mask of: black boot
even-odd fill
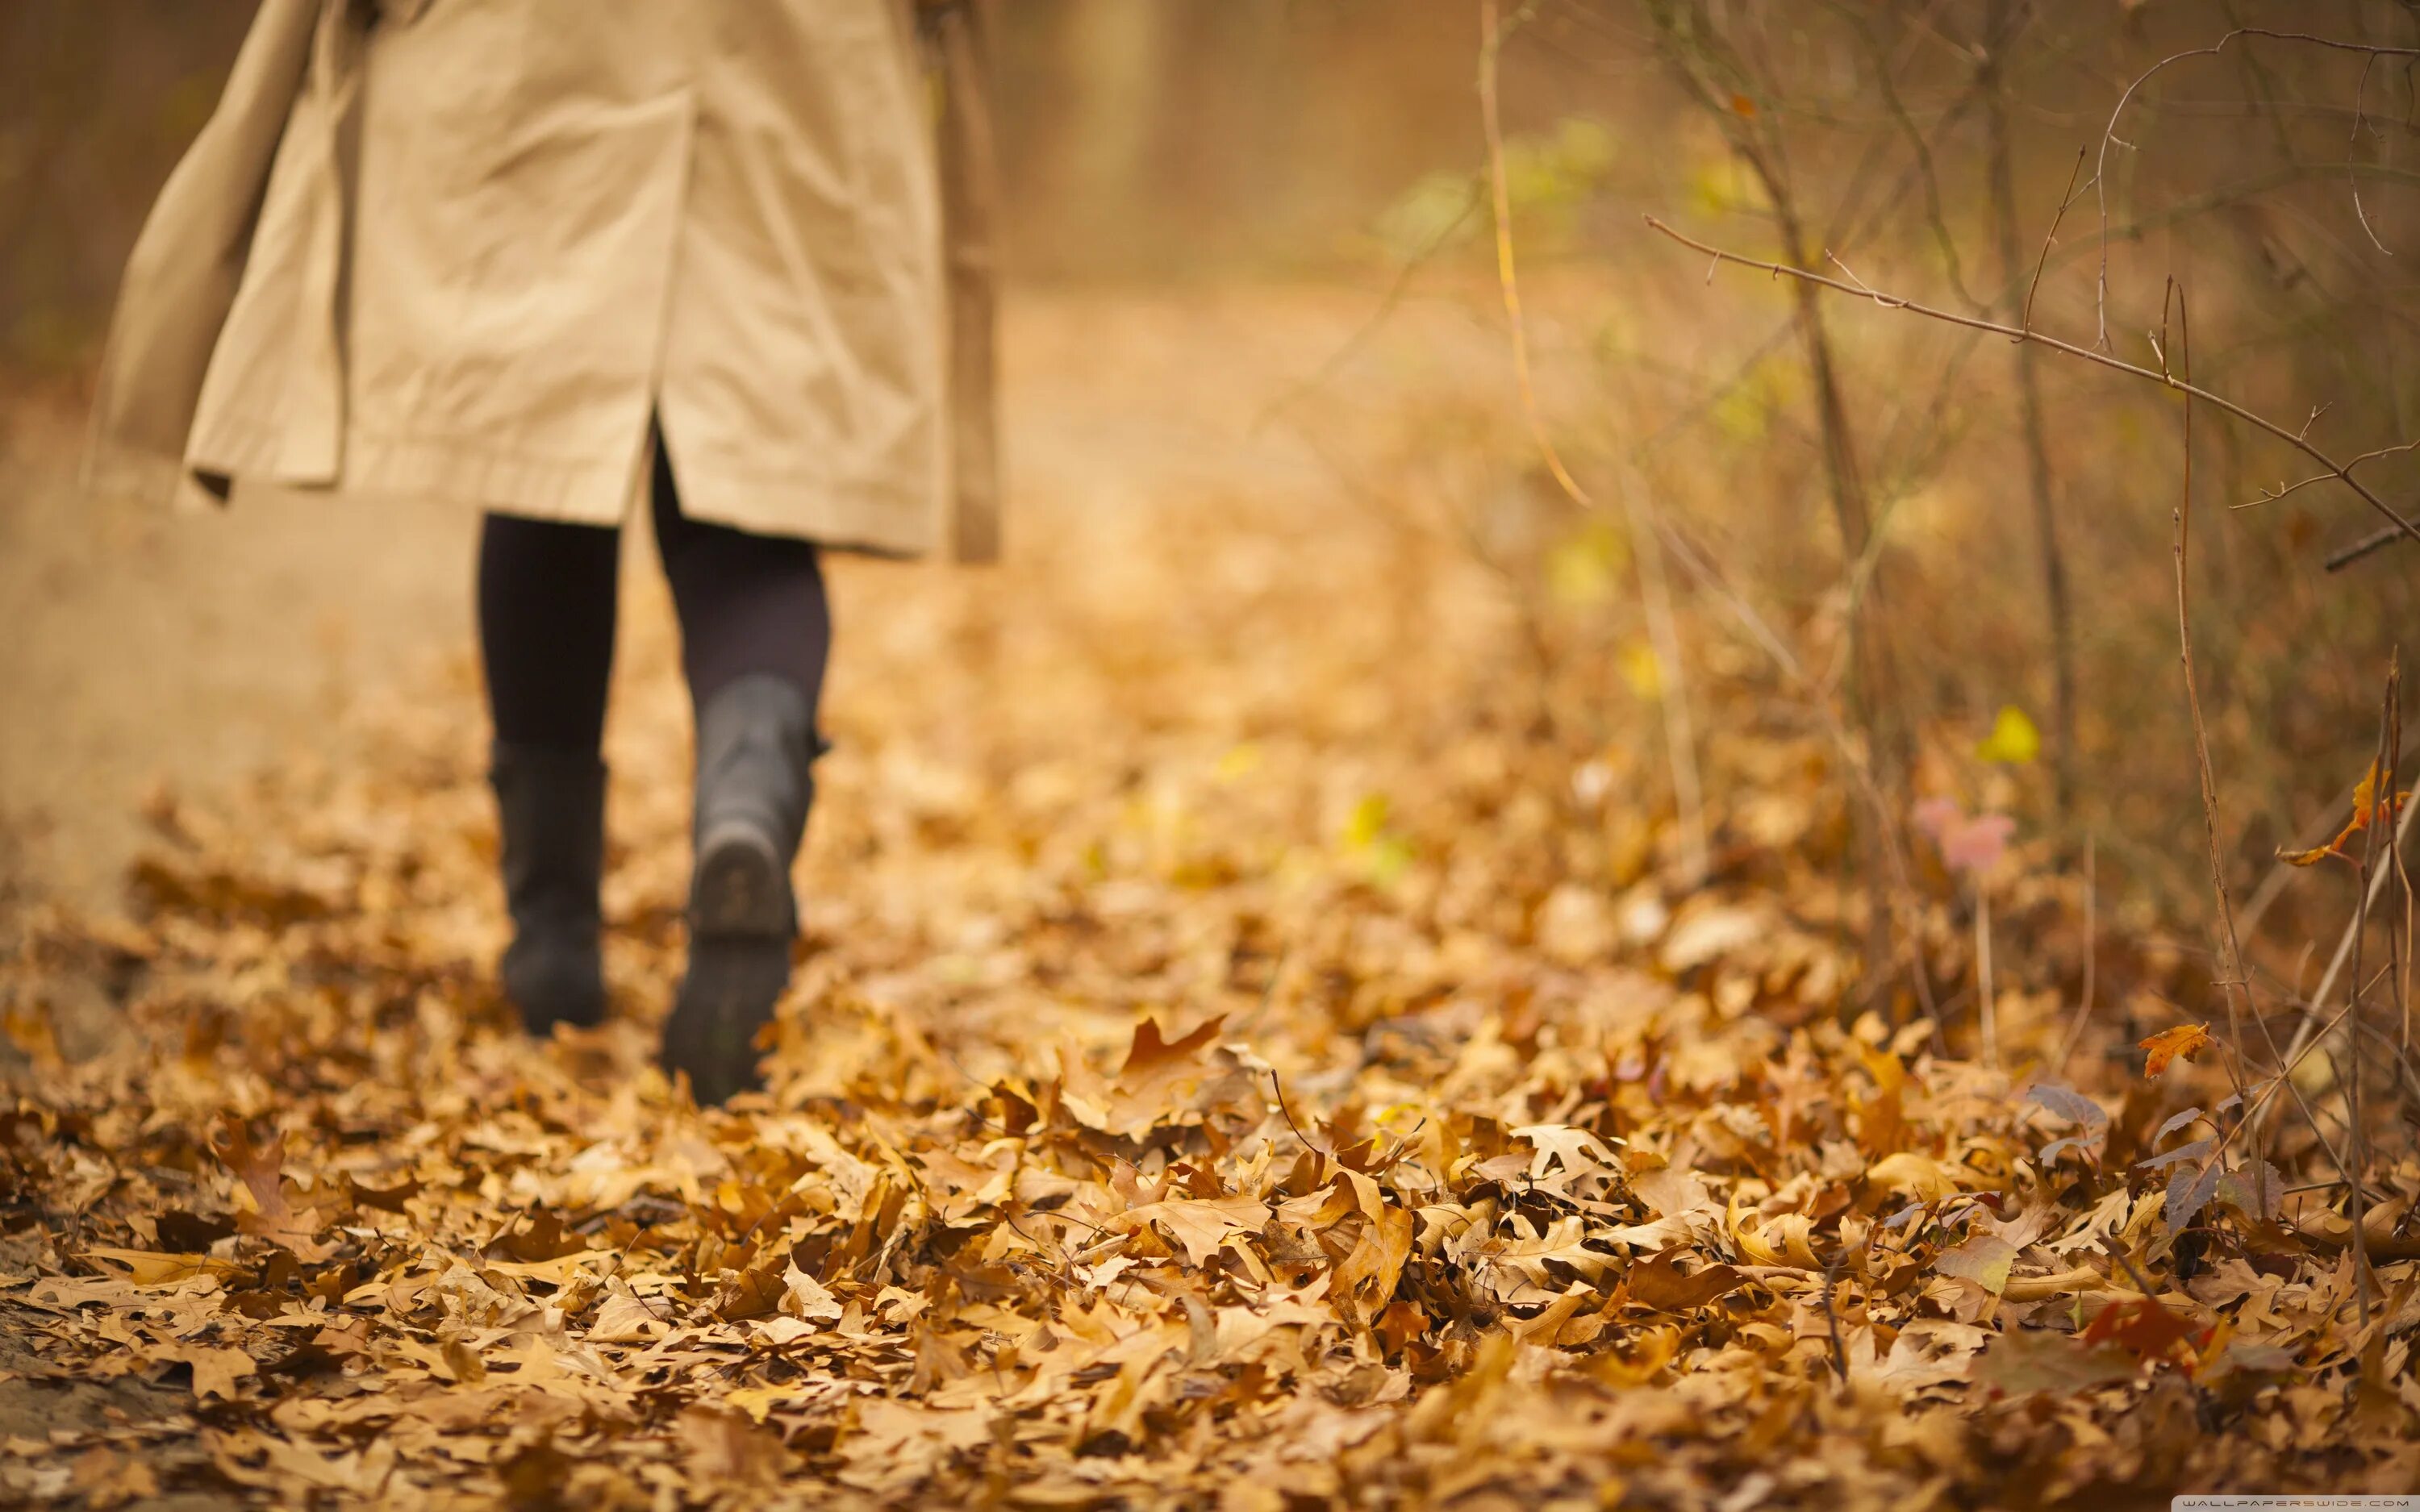
[[[500,964],[503,985],[531,1034],[546,1035],[557,1022],[585,1026],[602,1022],[606,1002],[601,970],[599,893],[603,856],[604,767],[595,755],[498,742],[493,746],[491,779],[499,804],[503,878],[515,933]]]
[[[816,751],[812,711],[804,694],[790,679],[751,672],[720,688],[698,712],[693,873],[689,906],[689,965],[665,1030],[664,1063],[668,1072],[687,1072],[696,1103],[707,1106],[763,1084],[754,1040],[789,980],[791,944],[799,927],[790,874],[814,794],[810,766]]]

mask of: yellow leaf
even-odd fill
[[[1549,549],[1544,565],[1549,594],[1557,604],[1567,609],[1587,609],[1611,598],[1627,560],[1627,547],[1621,537],[1604,520],[1590,520],[1584,528]]]
[[[1345,848],[1356,851],[1373,844],[1385,831],[1389,811],[1388,800],[1384,794],[1370,794],[1357,802],[1346,820],[1341,839]]]
[[[1647,702],[1660,699],[1662,692],[1661,667],[1652,647],[1643,641],[1634,641],[1624,647],[1620,655],[1620,671],[1636,695]]]
[[[1914,1151],[1900,1150],[1875,1163],[1866,1171],[1867,1179],[1882,1187],[1921,1201],[1936,1201],[1957,1190],[1961,1184],[1956,1174],[1943,1163]]]
[[[2032,764],[2039,758],[2042,742],[2038,728],[2020,707],[2009,703],[1999,710],[1993,730],[1976,748],[1976,757],[1984,761],[2020,765]]]

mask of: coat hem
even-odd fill
[[[628,469],[623,462],[570,462],[437,438],[347,437],[344,467],[336,481],[282,476],[271,462],[277,448],[268,429],[227,426],[208,448],[196,447],[180,466],[146,457],[127,471],[147,497],[202,495],[194,475],[204,472],[301,493],[423,498],[520,517],[611,527],[620,524],[631,501]],[[922,558],[934,552],[939,533],[928,490],[845,484],[818,474],[723,468],[675,458],[683,514],[693,519],[762,535],[803,539],[830,548],[896,558]]]

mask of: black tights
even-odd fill
[[[504,743],[594,753],[601,740],[615,629],[619,530],[490,514],[483,522],[478,563],[478,622],[494,735]],[[667,453],[659,440],[652,480],[652,521],[681,629],[684,668],[694,705],[701,706],[719,689],[742,674],[766,671],[789,679],[804,691],[810,711],[816,706],[830,639],[830,614],[815,546],[802,540],[757,535],[683,516]]]

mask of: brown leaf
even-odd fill
[[[256,1364],[249,1354],[238,1349],[182,1342],[159,1351],[156,1358],[185,1365],[191,1369],[193,1390],[197,1399],[235,1400],[239,1395],[238,1382],[257,1373]]]
[[[1662,1312],[1685,1313],[1706,1304],[1745,1284],[1745,1277],[1735,1268],[1723,1262],[1705,1265],[1691,1273],[1683,1272],[1680,1261],[1684,1250],[1677,1245],[1636,1261],[1629,1269],[1626,1280],[1633,1299]]]
[[[1257,1197],[1241,1195],[1206,1200],[1186,1199],[1155,1202],[1130,1209],[1119,1218],[1123,1227],[1156,1223],[1182,1247],[1189,1264],[1197,1269],[1205,1264],[1231,1234],[1255,1233],[1266,1224],[1269,1215],[1266,1204]]]
[[[2069,1396],[2099,1386],[2133,1379],[2136,1368],[2134,1362],[2114,1348],[2090,1347],[2064,1335],[2025,1329],[2012,1329],[1993,1341],[1975,1359],[1969,1378],[2012,1396],[2045,1391]]]

